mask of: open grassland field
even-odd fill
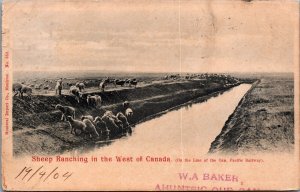
[[[294,148],[294,83],[293,74],[187,74],[183,75],[173,74],[97,74],[79,74],[72,73],[68,74],[52,76],[48,74],[43,75],[39,74],[29,77],[15,78],[15,82],[31,87],[33,91],[31,98],[24,93],[24,97],[14,96],[13,101],[13,149],[15,155],[31,154],[56,154],[80,148],[84,150],[95,147],[95,143],[106,146],[112,140],[125,136],[130,136],[129,132],[113,131],[108,135],[103,133],[103,128],[95,127],[99,133],[98,137],[88,137],[84,134],[77,135],[70,132],[71,128],[69,122],[61,120],[62,113],[54,107],[58,104],[73,107],[75,111],[75,119],[80,121],[82,116],[87,115],[103,117],[106,111],[110,111],[114,114],[121,112],[125,114],[124,102],[128,100],[129,106],[133,111],[133,115],[127,117],[129,123],[132,128],[139,123],[155,117],[162,113],[167,112],[192,101],[202,102],[209,98],[217,95],[243,83],[251,83],[252,87],[244,96],[226,122],[220,133],[211,144],[210,153],[234,154],[264,152],[292,152]],[[68,90],[78,82],[84,83],[85,89],[81,91],[80,100]],[[89,105],[87,99],[89,95],[99,95],[102,101],[100,106]],[[57,95],[54,88],[57,80],[62,77],[63,84],[62,95]],[[116,81],[130,82],[133,78],[138,84],[125,83],[121,85],[116,84]],[[99,85],[103,80],[107,82],[103,91]]]
[[[284,74],[279,75],[259,76],[260,80],[256,82],[240,102],[234,113],[230,116],[222,130],[211,145],[210,152],[213,153],[228,153],[241,154],[251,152],[292,152],[294,148],[294,82],[292,74]]]
[[[58,104],[65,106],[70,106],[75,108],[75,119],[80,120],[83,115],[102,116],[107,111],[112,111],[114,115],[120,112],[125,113],[123,105],[123,101],[129,101],[130,107],[133,111],[133,116],[128,117],[128,121],[132,126],[157,114],[196,99],[204,100],[245,82],[250,83],[256,81],[248,78],[236,78],[228,75],[208,74],[177,76],[179,75],[145,74],[115,75],[109,75],[99,77],[79,77],[81,78],[68,77],[63,79],[63,86],[62,95],[55,95],[54,88],[57,78],[43,77],[29,77],[18,80],[23,84],[32,87],[33,94],[30,100],[25,94],[23,98],[14,95],[13,102],[13,149],[15,155],[28,154],[55,154],[78,148],[84,145],[89,146],[94,146],[96,142],[108,140],[107,135],[101,135],[96,138],[88,138],[83,135],[78,136],[70,133],[70,124],[66,121],[61,120],[62,113],[54,107]],[[104,91],[99,89],[99,83],[108,76],[110,80],[135,78],[138,83],[137,86],[124,85],[124,86],[115,85],[112,80],[106,87]],[[82,92],[82,96],[78,102],[70,92],[68,84],[74,84],[79,81],[84,82],[86,87]],[[101,96],[102,100],[101,106],[92,106],[87,104],[87,95],[97,95]],[[119,138],[125,134],[110,134],[109,139]],[[36,84],[41,85],[41,87],[34,88]],[[44,87],[51,87],[51,89],[44,89]]]

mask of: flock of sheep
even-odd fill
[[[126,80],[114,79],[107,78],[105,79],[100,82],[99,87],[103,93],[105,88],[108,84],[112,84],[116,87],[118,85],[123,86],[127,85],[131,87],[132,85],[136,87],[136,86],[138,82],[136,79],[124,79]],[[83,82],[78,82],[74,85],[67,83],[69,84],[66,84],[70,86],[69,91],[70,95],[74,97],[77,102],[80,103],[80,101],[82,98],[82,94],[85,89],[85,83]],[[101,101],[101,97],[97,95],[93,96],[89,95],[87,97],[87,101],[88,105],[92,105],[96,106],[100,105]],[[57,85],[55,89],[57,90],[58,84]]]
[[[179,74],[174,74],[163,77],[164,80],[178,80],[182,79],[191,80],[195,79],[214,82],[216,81],[221,82],[226,86],[228,86],[238,82],[238,79],[233,77],[229,75],[219,74],[210,74],[207,73],[203,74],[187,74],[183,76]],[[43,88],[45,90],[51,90],[52,88],[48,83],[54,83],[50,80],[45,80],[46,85],[42,84],[34,85],[33,84],[28,86],[23,83],[13,83],[13,90],[15,94],[14,96],[18,95],[23,98],[24,93],[31,99],[32,92],[33,92],[32,88],[39,89]],[[115,87],[119,86],[124,87],[122,86],[127,86],[131,87],[132,86],[136,87],[138,83],[137,79],[115,79],[107,77],[107,78],[101,80],[99,87],[103,93],[106,86],[111,85],[115,86]],[[87,85],[91,84],[87,81],[81,81],[83,82],[69,83],[65,83],[69,88],[69,94],[74,97],[78,104],[82,98],[83,93]],[[88,96],[88,100],[90,100],[89,104],[97,106],[101,103],[101,98],[94,98],[98,96]],[[61,95],[61,91],[63,87],[62,78],[56,82],[55,90],[55,94]]]
[[[71,129],[71,134],[78,136],[82,134],[87,135],[91,138],[98,138],[101,136],[107,137],[109,136],[121,134],[132,133],[132,128],[127,120],[133,117],[133,110],[129,106],[129,102],[125,101],[123,104],[124,112],[119,112],[115,115],[112,111],[106,111],[101,117],[99,116],[94,117],[90,115],[82,116],[81,119],[75,119],[75,108],[70,106],[63,106],[59,104],[55,105],[55,109],[59,110],[62,114],[61,121],[68,121]]]
[[[184,79],[188,80],[197,79],[214,80],[223,80],[228,81],[237,80],[237,78],[235,78],[229,75],[222,74],[218,74],[212,73],[213,74],[208,73],[204,73],[202,74],[189,74],[183,75],[183,76],[179,74],[175,74],[167,75],[163,77],[163,80],[177,80]]]
[[[74,96],[77,101],[82,97],[82,93],[87,86],[91,86],[95,85],[96,81],[98,81],[99,88],[103,93],[108,85],[115,87],[119,86],[123,87],[125,86],[132,87],[136,87],[139,81],[135,78],[131,79],[117,79],[108,77],[101,80],[86,80],[79,82],[64,83],[57,81],[55,88],[55,94],[61,94],[62,88],[66,89],[67,86],[69,89],[69,93]],[[185,74],[187,75],[173,74],[167,75],[162,78],[164,80],[195,80],[200,79],[198,80],[215,81],[223,81],[224,85],[235,83],[239,80],[229,75],[221,74],[211,74],[205,73],[203,74]],[[56,83],[51,80],[44,80],[44,83],[39,84],[35,84],[25,85],[25,83],[13,83],[13,90],[16,96],[18,93],[23,99],[23,93],[27,94],[30,99],[33,89],[38,90],[42,89],[46,91],[53,90],[53,85],[50,84]]]
[[[105,87],[109,85],[114,85],[112,86],[116,87],[119,85],[122,87],[126,86],[130,87],[134,86],[135,87],[137,86],[138,82],[135,78],[133,79],[113,79],[108,77],[100,81],[99,88],[102,90],[100,91],[105,91]],[[83,82],[78,82],[74,85],[71,83],[67,83],[68,86],[70,86],[70,92],[73,92],[74,89],[78,89],[80,93],[81,92],[85,89],[86,84],[88,84],[89,83],[85,81]],[[58,87],[58,83],[55,88],[56,90]]]
[[[51,86],[51,84],[55,83],[55,81],[49,80],[45,80],[44,83],[26,85],[25,82],[19,83],[14,83],[13,86],[13,91],[15,94],[14,96],[18,95],[23,98],[23,93],[27,94],[28,98],[31,98],[32,92],[33,94],[33,89],[37,90],[44,90],[47,92],[46,93],[54,88],[56,96],[57,94],[60,95],[63,88],[65,89],[65,87],[69,87],[69,93],[76,98],[77,102],[82,96],[82,92],[85,90],[86,86],[90,84],[90,82],[89,81],[85,81],[73,83],[62,83],[62,79],[61,79],[57,81],[55,87]],[[111,85],[115,87],[119,86],[123,87],[125,86],[132,87],[136,87],[138,83],[137,79],[133,78],[134,79],[115,79],[107,77],[106,79],[100,80],[99,87],[100,91],[105,91],[105,87],[109,85]],[[32,82],[36,82],[36,79],[35,81]]]
[[[106,111],[102,116],[98,116],[94,117],[90,115],[82,116],[81,119],[75,119],[75,108],[71,106],[63,106],[58,103],[54,108],[62,113],[61,121],[67,121],[71,128],[71,133],[77,136],[82,134],[89,135],[90,138],[94,137],[107,136],[122,134],[127,133],[131,134],[132,128],[129,123],[130,119],[133,114],[133,110],[129,107],[129,103],[127,101],[123,103],[123,110],[114,115],[112,111]],[[184,76],[177,74],[169,75],[162,78],[165,80],[195,79],[214,82],[216,81],[221,82],[226,86],[238,82],[238,79],[235,78],[228,75],[208,74],[188,74]],[[99,88],[103,91],[106,86],[110,84],[117,86],[136,86],[138,82],[136,79],[115,79],[107,78],[100,81]],[[67,83],[67,86],[69,86],[69,91],[70,95],[74,97],[77,102],[79,103],[84,100],[83,95],[87,82],[78,82],[76,83]],[[32,99],[31,98],[32,92],[32,86],[29,86],[22,83],[14,83],[13,86],[14,96],[18,95],[23,98],[23,94],[27,94],[28,98]],[[86,95],[86,102],[88,106],[98,107],[101,106],[102,100],[101,95]],[[60,95],[63,86],[62,79],[56,81],[55,92]],[[50,90],[51,88],[48,84],[43,88]],[[53,82],[48,82],[49,83],[55,83]]]
[[[62,112],[61,121],[68,121],[70,125],[71,129],[71,134],[75,134],[77,136],[83,134],[89,134],[90,138],[95,137],[115,135],[127,133],[131,134],[132,128],[128,122],[128,118],[132,118],[133,110],[129,108],[129,104],[127,101],[123,103],[124,112],[119,112],[115,115],[112,111],[106,111],[102,117],[99,116],[93,117],[91,115],[83,116],[79,120],[75,118],[75,108],[71,106],[65,106],[58,104],[54,108]],[[14,96],[18,95],[23,98],[24,93],[31,99],[32,92],[32,88],[26,85],[19,83],[14,83],[13,86]],[[69,88],[70,95],[74,96],[76,101],[80,102],[83,98],[83,92],[85,88],[84,83],[77,83],[74,85],[70,85],[70,90]],[[87,95],[86,98],[87,105],[96,107],[101,106],[102,100],[100,95]],[[54,89],[58,89],[58,85]]]

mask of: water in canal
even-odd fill
[[[155,155],[159,156],[163,155],[172,156],[185,156],[206,155],[212,142],[220,132],[226,121],[232,113],[246,92],[250,89],[251,85],[247,84],[242,84],[214,97],[213,97],[202,103],[195,103],[188,106],[184,106],[177,110],[171,111],[161,116],[137,125],[134,129],[133,135],[119,139],[106,146],[97,148],[93,152],[104,154],[119,154],[142,155]]]

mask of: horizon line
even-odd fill
[[[91,72],[95,73],[99,72],[106,73],[159,73],[157,74],[162,73],[294,73],[294,71],[222,71],[224,72],[218,71],[206,71],[208,72],[201,71],[197,72],[181,71],[160,71],[162,72],[154,71],[126,71],[102,70],[94,70],[91,69],[87,70],[13,70],[13,72],[29,72],[27,71],[34,72],[56,72],[60,73],[65,72]]]

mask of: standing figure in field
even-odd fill
[[[104,93],[104,89],[105,87],[104,82],[100,82],[99,87],[102,93],[103,91]]]
[[[104,92],[105,87],[107,84],[109,80],[108,78],[106,79],[101,81],[101,82],[99,85],[100,90],[101,88],[101,92]]]
[[[55,87],[56,95],[58,91],[58,95],[61,95],[61,93],[63,86],[62,78],[60,78],[57,82]]]

